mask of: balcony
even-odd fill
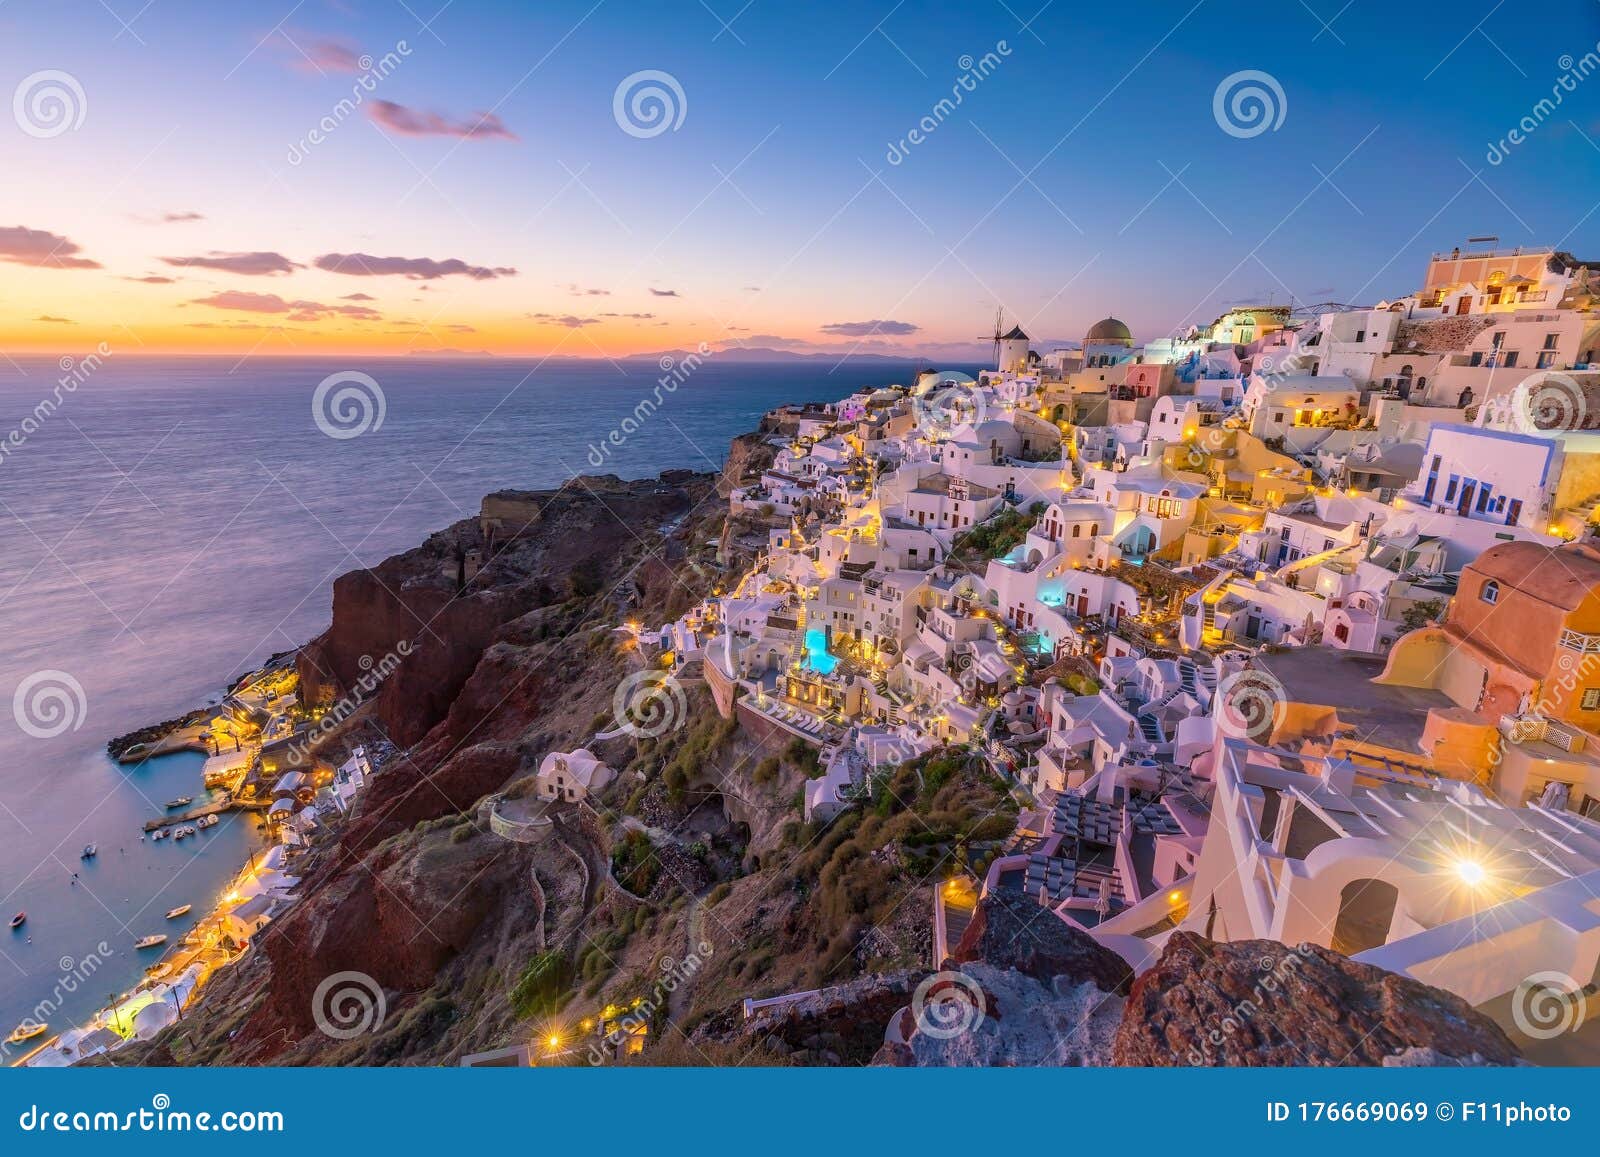
[[[1563,630],[1560,641],[1561,647],[1583,654],[1600,653],[1600,635],[1582,633],[1570,630]]]

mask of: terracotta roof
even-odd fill
[[[1551,548],[1535,542],[1513,542],[1496,545],[1485,551],[1464,569],[1497,580],[1500,584],[1569,611],[1577,609],[1591,593],[1600,588],[1600,557],[1588,546],[1573,545]]]

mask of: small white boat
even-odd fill
[[[15,929],[19,928],[25,923],[27,916],[25,911],[20,911],[11,918],[9,924],[10,928]]]
[[[47,1024],[39,1022],[30,1023],[25,1021],[11,1032],[5,1041],[9,1045],[18,1044],[39,1037],[47,1031]]]
[[[197,822],[198,828],[208,828],[216,825],[219,821],[219,816],[212,814],[200,818]]]
[[[165,806],[168,809],[175,809],[187,806],[193,802],[193,796],[183,796],[168,802]]]
[[[157,934],[143,937],[136,941],[134,945],[135,949],[141,950],[159,946],[167,941],[168,937],[164,934]]]
[[[167,912],[165,918],[169,920],[178,918],[190,912],[192,908],[192,904],[184,904]]]
[[[80,858],[85,860],[92,859],[97,855],[97,846],[92,843],[85,846],[81,854]]]

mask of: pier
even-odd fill
[[[187,822],[209,815],[217,814],[233,810],[266,810],[272,801],[243,801],[231,798],[224,801],[214,802],[192,808],[182,812],[144,822],[143,828],[144,832],[151,832],[162,828]]]

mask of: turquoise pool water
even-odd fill
[[[804,643],[806,651],[806,665],[811,669],[825,675],[830,674],[836,669],[839,660],[828,652],[826,642],[826,631],[819,628],[810,628],[805,632]]]

